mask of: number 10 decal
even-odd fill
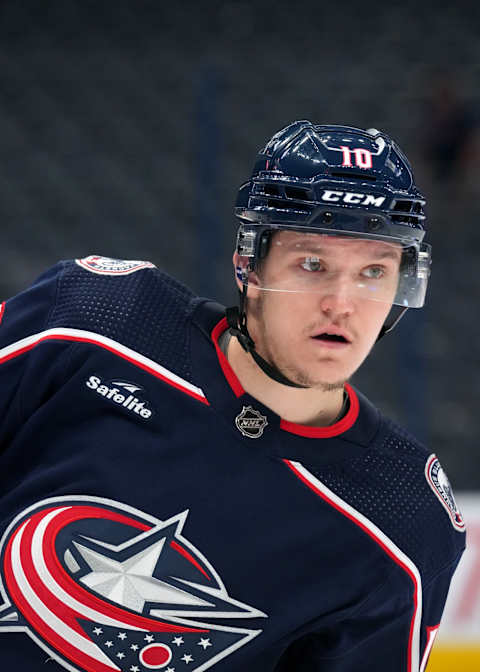
[[[372,168],[372,153],[366,149],[360,148],[351,149],[346,146],[339,146],[343,154],[343,161],[342,166],[352,167],[352,152],[355,160],[355,164],[357,167],[365,169]]]

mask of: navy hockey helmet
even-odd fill
[[[249,274],[268,253],[273,233],[278,230],[284,230],[390,242],[402,248],[398,285],[390,312],[379,334],[379,338],[392,329],[409,307],[421,307],[424,303],[431,262],[431,247],[423,241],[425,231],[424,198],[416,186],[408,160],[396,143],[385,134],[375,129],[366,130],[338,125],[314,125],[308,120],[294,122],[274,135],[258,154],[250,179],[240,187],[235,208],[235,215],[240,221],[237,239],[237,252],[245,264],[237,269],[237,275],[244,284],[237,323],[243,336],[243,346],[248,346],[245,309],[246,291]],[[284,288],[283,291],[303,291],[300,287]],[[230,313],[231,327],[235,320]]]

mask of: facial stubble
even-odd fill
[[[269,364],[277,369],[290,380],[306,388],[317,389],[323,392],[332,392],[343,388],[348,379],[343,379],[333,382],[329,382],[319,379],[313,378],[307,370],[300,368],[294,363],[277,351],[275,347],[275,339],[271,338],[268,332],[267,325],[267,320],[265,317],[265,295],[261,291],[254,301],[249,300],[249,316],[253,317],[256,323],[256,348],[259,353]],[[305,330],[308,334],[312,331],[315,325],[310,326],[308,324]]]

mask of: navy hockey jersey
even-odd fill
[[[451,578],[464,548],[464,525],[439,460],[386,418],[359,392],[348,384],[349,411],[337,424],[317,429],[287,422],[245,392],[217,343],[227,327],[222,306],[194,296],[189,290],[148,263],[93,257],[57,264],[29,289],[1,305],[0,337],[0,660],[3,670],[103,672],[203,672],[423,672],[441,617]]]

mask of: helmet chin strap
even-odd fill
[[[396,326],[407,310],[407,307],[397,305],[393,305],[383,325],[377,338],[377,342],[386,334],[390,332]]]
[[[289,379],[277,368],[268,362],[256,352],[255,344],[248,331],[247,326],[246,304],[248,284],[244,283],[243,289],[239,291],[240,297],[239,306],[230,307],[226,309],[226,316],[229,327],[230,333],[237,338],[244,351],[250,354],[254,360],[266,375],[275,381],[284,385],[291,387],[303,389],[309,389],[309,386],[299,384],[294,382]],[[384,323],[377,338],[377,342],[387,333],[393,329],[406,312],[407,307],[399,306],[392,306],[391,310]]]
[[[309,386],[299,384],[292,381],[285,376],[273,365],[268,362],[256,352],[255,344],[248,331],[247,326],[246,304],[247,294],[247,284],[245,283],[240,293],[240,307],[234,306],[226,309],[226,316],[229,327],[230,333],[237,338],[244,351],[250,354],[256,363],[268,377],[281,384],[291,387],[305,389],[309,389]]]

